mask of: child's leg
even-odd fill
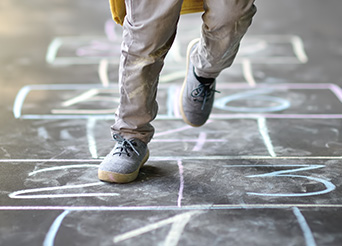
[[[116,114],[116,121],[112,127],[113,138],[118,142],[112,150],[99,165],[98,174],[99,179],[107,182],[124,183],[130,182],[136,179],[140,169],[149,157],[149,152],[147,144],[151,139],[155,130],[150,123],[156,116],[158,107],[156,100],[157,87],[159,74],[162,68],[164,59],[173,42],[175,36],[177,24],[179,18],[182,0],[163,1],[137,0],[125,0],[126,5],[127,15],[124,22],[123,40],[119,74],[120,96],[120,104]]]
[[[216,82],[215,79],[223,69],[231,65],[236,55],[241,39],[249,26],[256,11],[254,4],[254,0],[204,0],[204,8],[205,12],[202,17],[203,21],[201,38],[190,43],[188,48],[187,63],[187,74],[180,93],[180,110],[183,120],[188,124],[195,127],[202,126],[208,119],[211,113],[213,106]]]
[[[112,127],[113,134],[119,134],[126,138],[137,138],[146,143],[150,141],[154,133],[154,129],[150,123],[156,116],[158,108],[156,100],[156,96],[159,74],[162,68],[164,59],[174,40],[182,3],[182,0],[155,1],[141,0],[137,1],[131,0],[126,0],[126,5],[127,15],[123,25],[123,33],[122,54],[120,64],[119,76],[120,94],[120,104],[116,114],[116,120]]]
[[[191,60],[195,68],[196,73],[199,77],[210,78],[216,78],[223,69],[229,67],[233,62],[238,50],[240,42],[246,32],[252,21],[252,18],[256,12],[256,8],[254,4],[254,0],[204,0],[204,8],[205,12],[203,16],[202,35],[199,44],[191,55]]]

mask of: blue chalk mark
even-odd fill
[[[276,167],[274,166],[292,167],[300,167],[300,168],[288,170],[274,171],[274,172],[262,174],[252,175],[246,176],[249,177],[260,177],[277,176],[281,176],[281,174],[293,173],[295,172],[312,170],[316,169],[323,168],[326,166],[324,165],[254,165],[257,166],[269,166]]]
[[[54,241],[61,224],[63,221],[63,220],[70,212],[69,210],[65,210],[64,212],[57,217],[51,226],[47,234],[43,243],[43,246],[52,246],[54,245]]]
[[[261,193],[249,192],[246,194],[253,195],[261,196],[276,197],[297,197],[312,196],[325,194],[330,192],[336,189],[336,186],[332,183],[331,182],[321,178],[310,177],[310,176],[299,175],[287,174],[289,173],[293,173],[295,172],[311,170],[326,167],[323,165],[307,165],[305,166],[300,168],[289,170],[276,171],[274,172],[264,174],[252,175],[246,176],[250,178],[257,177],[282,177],[301,178],[310,180],[318,182],[323,184],[326,188],[326,189],[319,191],[303,193]]]
[[[247,112],[256,113],[271,112],[282,111],[290,107],[291,103],[288,100],[272,96],[263,95],[273,92],[272,90],[266,89],[261,89],[259,90],[253,90],[235,94],[225,97],[217,99],[214,104],[215,107],[224,110],[236,112]],[[237,100],[242,100],[249,101],[251,100],[268,101],[272,103],[276,103],[279,104],[275,106],[263,107],[245,107],[227,106],[228,103]]]
[[[302,178],[315,181],[323,184],[326,188],[325,190],[315,192],[299,193],[287,193],[289,194],[283,193],[272,193],[274,194],[268,193],[259,193],[249,192],[246,194],[251,195],[263,196],[274,197],[302,197],[320,195],[325,194],[335,190],[336,186],[330,182],[326,180],[320,178],[316,178],[307,176],[299,175],[276,175],[279,177],[287,177]]]
[[[310,228],[306,221],[304,216],[303,215],[297,207],[293,207],[292,210],[297,219],[298,222],[303,232],[306,244],[306,246],[316,246],[316,243]]]

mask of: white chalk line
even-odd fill
[[[62,170],[68,169],[81,168],[98,168],[98,165],[84,164],[80,164],[76,165],[72,165],[56,166],[48,168],[41,169],[34,171],[30,172],[28,175],[28,176],[32,176],[40,173],[47,172]]]
[[[177,202],[177,206],[179,207],[183,206],[181,204],[183,198],[184,184],[184,168],[181,160],[178,160],[177,163],[179,171],[179,180],[180,178],[179,187],[178,198]]]
[[[182,214],[183,216],[173,223],[172,224],[171,228],[164,242],[164,246],[177,246],[181,236],[183,232],[185,227],[189,222],[192,216],[198,214],[202,213],[203,212],[196,211],[191,214],[189,212],[185,214]]]
[[[222,142],[220,141],[207,141],[206,136],[207,138],[207,134],[204,132],[200,132],[198,139],[196,142],[196,144],[193,148],[192,151],[196,152],[201,151],[205,143],[210,142]],[[225,141],[227,141],[226,139]]]
[[[50,191],[63,190],[74,189],[104,185],[104,183],[102,182],[96,182],[92,183],[75,185],[67,185],[55,187],[48,187],[42,188],[28,189],[16,191],[9,194],[9,197],[13,199],[37,199],[58,198],[83,197],[92,197],[105,196],[109,197],[116,196],[120,196],[120,194],[118,193],[86,193],[64,194],[42,194],[28,195],[26,194],[33,193]]]
[[[311,230],[305,218],[301,212],[298,208],[299,207],[293,207],[292,210],[294,214],[296,217],[301,229],[303,232],[306,244],[306,246],[316,246],[316,243]]]
[[[110,82],[109,83],[108,72],[108,63],[109,65],[108,59],[102,59],[99,64],[98,72],[99,78],[103,86],[106,88],[108,87]]]
[[[81,115],[85,115],[102,114],[114,114],[116,111],[116,109],[52,109],[51,112],[53,114],[62,114]],[[92,116],[90,117],[86,117],[89,118],[97,118]]]
[[[298,36],[294,36],[291,38],[291,42],[293,46],[293,50],[296,56],[301,63],[306,63],[308,62],[308,58],[305,52],[304,45],[302,39]]]
[[[287,209],[295,207],[302,208],[321,208],[342,209],[342,204],[280,204],[274,203],[276,204],[226,204],[214,205],[210,204],[188,205],[179,207],[177,206],[117,206],[0,206],[0,211],[56,211],[60,210],[81,211],[176,211],[199,210],[234,210],[257,209]]]
[[[68,107],[74,105],[78,103],[86,100],[98,94],[99,92],[99,90],[97,89],[91,89],[87,91],[78,96],[75,97],[62,103],[63,108],[64,107]]]
[[[177,86],[173,86],[175,85],[171,86],[170,87],[167,91],[167,103],[166,101],[167,109],[167,115],[171,117],[175,116],[174,115],[174,105],[175,95],[177,90]]]
[[[45,237],[43,244],[43,246],[52,246],[54,245],[54,241],[58,231],[64,219],[70,212],[69,210],[66,210],[56,218],[52,225],[51,225],[47,234]]]
[[[259,132],[261,135],[263,139],[265,145],[271,157],[276,157],[276,153],[275,153],[273,145],[270,137],[266,123],[266,119],[262,117],[261,117],[257,119]]]
[[[274,157],[270,156],[219,156],[214,156],[151,156],[148,161],[166,161],[189,160],[245,160],[243,159],[250,160],[342,160],[342,156],[278,156]],[[44,163],[64,163],[62,162],[68,163],[72,162],[79,163],[77,162],[84,163],[97,163],[101,162],[104,157],[100,157],[100,159],[0,159],[0,163],[35,163],[39,162]]]
[[[88,148],[92,158],[98,158],[97,147],[96,140],[94,134],[94,130],[97,120],[98,119],[91,118],[89,119],[88,119],[86,128],[87,130],[87,134]]]
[[[50,44],[48,47],[48,50],[45,58],[47,63],[51,64],[55,61],[58,50],[63,43],[61,39],[59,38],[55,38]]]
[[[16,96],[13,107],[13,112],[14,116],[16,119],[21,117],[22,106],[23,106],[25,99],[30,91],[31,91],[31,87],[29,86],[24,86],[24,87],[20,89],[20,90]]]
[[[170,224],[176,225],[177,226],[172,226],[164,243],[165,246],[176,246],[183,231],[185,226],[189,221],[192,216],[202,213],[201,211],[191,211],[186,213],[177,215],[145,226],[128,232],[114,237],[113,241],[114,243],[118,243],[124,241],[128,239],[133,238],[146,233],[157,229]]]
[[[247,82],[251,87],[255,87],[256,86],[256,82],[253,75],[252,66],[251,61],[248,59],[243,59],[242,62],[243,74]]]

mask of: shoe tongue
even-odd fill
[[[209,87],[213,85],[213,82],[203,83],[201,82],[199,83],[205,86],[209,86]]]
[[[215,78],[208,78],[197,76],[195,72],[195,68],[193,72],[196,78],[201,84],[206,85],[206,86],[211,84],[215,82]]]
[[[215,79],[213,78],[209,78],[197,77],[198,80],[201,84],[206,85],[210,85],[214,83],[215,81]]]

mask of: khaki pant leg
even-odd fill
[[[124,21],[123,28],[123,35],[122,52],[119,71],[120,103],[116,115],[116,119],[111,128],[113,134],[118,133],[126,138],[137,138],[147,143],[150,141],[154,133],[154,129],[150,122],[156,117],[158,108],[156,97],[159,74],[164,64],[164,59],[172,44],[175,38],[177,25],[183,0],[170,0],[166,1],[158,0],[126,0],[126,6],[127,14]]]
[[[195,51],[192,55],[191,59],[196,69],[196,74],[201,77],[212,78],[216,78],[223,69],[231,66],[237,53],[239,46],[241,40],[251,23],[253,17],[256,12],[256,8],[254,4],[254,0],[204,0],[204,8],[205,12],[202,17],[203,21],[200,43]]]

